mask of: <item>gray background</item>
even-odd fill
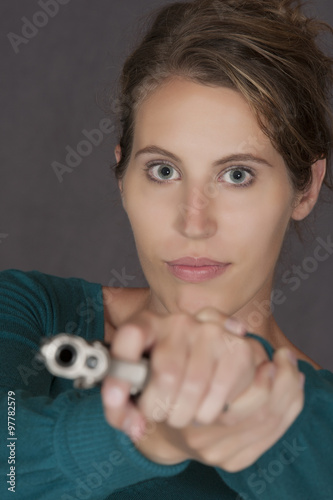
[[[30,20],[41,8],[36,0],[2,0],[0,8],[1,49],[1,115],[0,252],[0,270],[14,268],[27,271],[36,270],[64,277],[79,277],[106,285],[138,287],[147,286],[137,257],[127,217],[122,209],[116,183],[109,167],[114,161],[113,149],[116,143],[116,133],[104,134],[102,143],[94,148],[71,173],[65,173],[60,183],[51,165],[54,160],[64,164],[68,146],[75,148],[85,138],[82,131],[96,129],[106,115],[96,101],[96,95],[103,96],[102,90],[115,84],[125,57],[130,50],[139,32],[138,20],[152,9],[167,2],[160,0],[124,0],[120,2],[109,0],[69,0],[67,5],[59,5],[59,11],[25,44],[21,43],[15,52],[8,37],[9,32],[22,36],[23,16]],[[291,340],[325,368],[333,370],[332,346],[333,286],[333,255],[323,262],[317,262],[310,272],[306,272],[318,243],[315,238],[333,238],[332,223],[332,195],[327,196],[329,203],[322,203],[308,220],[313,232],[305,232],[306,240],[302,245],[293,236],[287,240],[279,274],[291,270],[293,265],[301,266],[303,276],[296,290],[278,279],[275,288],[280,289],[285,302],[275,307],[275,315],[281,327]],[[329,0],[313,1],[310,11],[333,25],[333,7]],[[125,282],[120,277],[123,272],[132,277]],[[43,23],[43,18],[37,16],[37,22]],[[114,124],[114,115],[109,115]]]

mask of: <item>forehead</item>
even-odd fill
[[[157,88],[137,109],[134,132],[134,150],[141,148],[149,144],[157,144],[161,146],[172,148],[182,147],[199,148],[206,147],[218,151],[222,147],[228,152],[233,153],[237,152],[265,153],[271,155],[277,154],[270,141],[260,128],[253,112],[243,96],[236,90],[224,87],[213,87],[178,78],[170,81]]]

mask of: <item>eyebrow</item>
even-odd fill
[[[217,167],[230,162],[246,161],[250,161],[254,162],[271,167],[274,167],[268,161],[256,156],[249,153],[241,153],[236,154],[232,154],[225,157],[219,159],[213,162],[213,167]],[[170,157],[174,162],[182,163],[181,159],[174,154],[164,149],[157,146],[148,146],[143,148],[136,152],[134,159],[141,155],[148,154],[158,154]]]

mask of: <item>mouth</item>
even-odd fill
[[[202,257],[202,258],[187,257],[171,261],[166,263],[168,270],[177,278],[183,281],[194,283],[197,283],[213,279],[223,274],[231,264],[229,263],[224,263]]]

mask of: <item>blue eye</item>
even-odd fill
[[[181,177],[177,170],[169,164],[162,161],[154,162],[146,165],[145,170],[147,177],[150,181],[156,182],[160,184],[166,184],[171,181],[179,180]],[[232,186],[245,187],[249,186],[255,180],[255,176],[251,168],[239,166],[240,167],[233,167],[223,173],[222,177],[226,183]]]
[[[150,180],[161,183],[166,182],[172,180],[176,180],[180,178],[178,172],[171,165],[161,162],[157,162],[159,163],[148,164],[145,170],[147,173]],[[176,178],[175,176],[176,173]]]
[[[254,180],[254,176],[251,170],[247,168],[243,167],[235,167],[225,172],[222,176],[228,184],[238,185],[241,187],[245,187],[250,185]]]

